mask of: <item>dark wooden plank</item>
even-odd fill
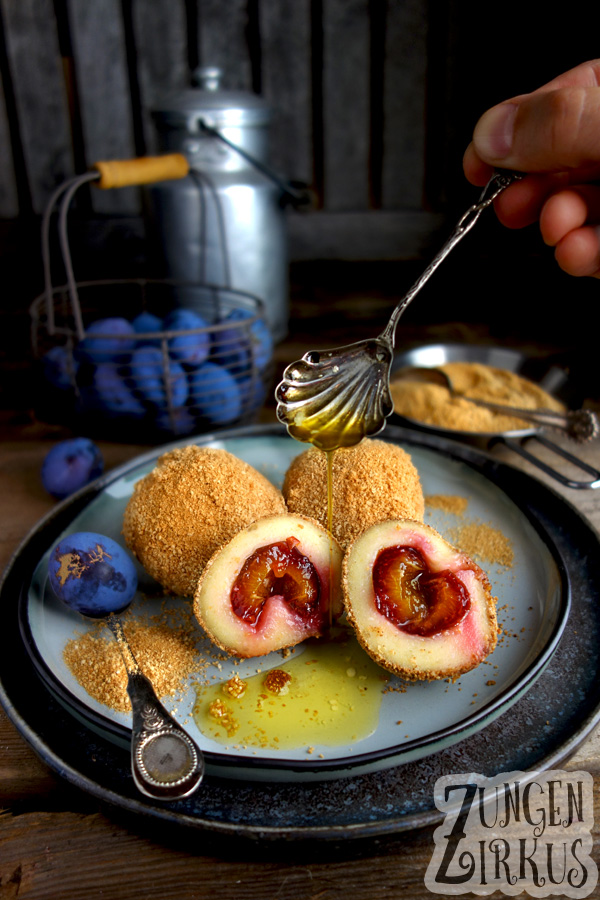
[[[68,110],[53,10],[52,0],[1,0],[3,18],[5,23],[8,61],[12,75],[15,103],[34,212],[42,212],[54,188],[73,172]],[[6,171],[4,177],[10,177]]]
[[[0,218],[10,219],[16,217],[19,211],[11,147],[9,127],[2,94],[0,90],[0,158],[3,162],[0,166]]]
[[[154,0],[151,4],[136,2],[133,8],[137,57],[137,68],[142,106],[142,116],[146,149],[149,154],[156,153],[159,149],[156,130],[151,114],[157,95],[162,92],[189,86],[189,69],[187,59],[187,36],[185,12],[183,3],[174,3],[170,0]]]
[[[132,900],[140,895],[149,900],[190,900],[217,897],[221,900],[300,900],[338,900],[351,885],[354,900],[396,900],[400,895],[416,900],[431,900],[423,881],[433,846],[430,828],[403,840],[334,846],[326,843],[317,848],[302,845],[248,843],[232,837],[216,841],[210,835],[177,833],[139,821],[141,835],[135,834],[136,821],[126,828],[119,823],[119,812],[105,815],[85,809],[81,811],[27,811],[18,816],[4,815],[0,821],[0,834],[3,844],[0,877],[4,897],[24,897],[34,900],[56,897],[83,900],[100,896],[106,900]]]
[[[420,209],[422,205],[425,151],[425,96],[427,61],[427,9],[421,0],[388,0],[385,32],[384,111],[382,189],[382,208],[387,209]]]
[[[288,177],[310,183],[312,179],[312,148],[310,14],[311,0],[263,0],[260,7],[260,22],[262,73],[262,93],[273,107],[273,119],[270,136],[271,155],[272,163],[277,170]]]
[[[326,209],[333,211],[367,209],[369,201],[369,149],[370,137],[369,106],[369,0],[326,0],[323,5],[324,63],[323,81],[324,89],[323,105],[324,151],[324,196]]]
[[[122,16],[119,0],[88,0],[84,3],[68,0],[81,112],[88,164],[101,160],[129,158],[136,155],[133,137],[132,115]],[[124,188],[112,191],[91,190],[95,212],[127,214],[140,210],[139,191],[135,188]]]
[[[203,0],[199,3],[198,24],[199,30],[198,41],[200,66],[216,66],[224,69],[223,87],[227,89],[236,89],[251,90],[253,85],[252,64],[247,38],[248,18],[247,0],[228,0],[227,4],[219,0]]]
[[[313,259],[336,260],[397,260],[420,259],[428,256],[439,241],[438,233],[443,223],[443,217],[419,211],[393,211],[373,211],[341,212],[291,213],[288,219],[290,239],[290,256],[292,261],[304,261]]]

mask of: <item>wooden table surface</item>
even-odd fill
[[[432,896],[422,881],[433,849],[432,829],[384,838],[328,844],[318,848],[289,844],[282,848],[227,841],[198,834],[187,836],[165,834],[157,823],[127,818],[117,809],[104,807],[93,797],[67,784],[43,764],[0,710],[0,898],[178,898],[182,900],[214,896],[222,900],[249,898],[277,900],[334,900],[352,892],[353,900],[396,898],[415,900]],[[0,522],[0,564],[3,569],[30,528],[54,505],[42,488],[39,475],[41,463],[50,445],[64,434],[29,417],[5,414],[0,422],[0,495],[3,501]],[[600,786],[600,739],[597,731],[582,745],[566,765],[566,769],[590,771]],[[573,491],[550,483],[596,527],[600,531],[600,490]],[[149,448],[99,441],[107,470]],[[581,455],[596,466],[600,463],[600,445],[597,441],[584,447]],[[530,470],[534,476],[549,480],[508,454],[506,461]],[[600,813],[597,789],[595,793],[596,823]],[[593,858],[600,863],[600,851],[596,845]],[[286,348],[293,359],[296,347]]]

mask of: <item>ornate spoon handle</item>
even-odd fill
[[[200,750],[185,731],[175,721],[159,701],[150,682],[141,671],[123,631],[121,623],[112,613],[107,619],[107,623],[118,643],[128,676],[127,690],[131,701],[133,717],[131,755],[133,778],[139,790],[149,797],[162,800],[175,800],[188,796],[198,787],[204,776],[204,760]]]
[[[396,327],[399,319],[407,307],[438,267],[446,258],[452,250],[473,227],[482,213],[508,186],[524,177],[521,173],[505,171],[501,171],[494,174],[485,187],[479,198],[478,202],[469,207],[455,226],[450,236],[441,249],[425,269],[394,310],[386,327],[380,336],[382,340],[388,342],[393,350]]]

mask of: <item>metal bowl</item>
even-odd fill
[[[391,377],[401,369],[414,366],[421,367],[437,367],[449,362],[467,362],[478,363],[513,372],[535,383],[552,395],[564,400],[564,395],[568,388],[568,377],[566,371],[542,358],[532,358],[512,349],[465,344],[446,343],[420,346],[395,355]],[[394,414],[391,420],[404,425],[451,439],[459,440],[487,448],[492,440],[502,438],[513,438],[517,439],[537,433],[539,429],[534,426],[528,426],[518,430],[498,432],[468,432],[425,424],[404,416]]]
[[[389,421],[420,431],[469,444],[485,450],[492,449],[495,444],[501,443],[563,485],[573,489],[589,489],[600,488],[600,472],[548,438],[539,427],[530,426],[519,430],[496,432],[467,432],[428,425],[394,413]],[[475,345],[447,343],[421,346],[395,356],[391,375],[406,367],[436,367],[448,362],[475,362],[511,371],[537,384],[550,394],[560,399],[569,406],[569,379],[566,371],[548,360],[541,358],[531,358],[515,350]],[[531,441],[536,441],[548,450],[567,461],[590,477],[580,480],[566,476],[532,453],[526,446]]]

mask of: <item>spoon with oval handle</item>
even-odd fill
[[[141,671],[124,633],[121,621],[111,613],[106,621],[118,644],[127,674],[127,688],[132,708],[132,737],[131,754],[132,776],[137,787],[144,795],[161,800],[178,800],[188,796],[194,792],[204,777],[204,759],[201,751],[187,733],[173,718],[158,699],[150,681]]]
[[[497,172],[492,177],[476,202],[463,215],[443,247],[394,310],[385,329],[377,338],[361,341],[336,349],[307,352],[300,360],[287,366],[275,393],[277,403],[276,414],[293,438],[309,442],[326,451],[358,444],[364,437],[376,434],[384,428],[386,419],[394,410],[389,388],[389,374],[392,361],[396,327],[399,319],[412,300],[451,251],[473,227],[481,214],[503,190],[524,176],[511,172]]]
[[[406,380],[439,384],[447,389],[451,397],[465,400],[476,405],[504,415],[513,416],[542,427],[552,427],[563,431],[572,439],[581,443],[597,438],[600,434],[600,422],[596,413],[589,409],[569,410],[564,413],[544,408],[527,408],[515,407],[472,397],[457,390],[447,372],[439,367],[404,367],[395,374],[394,380]]]

